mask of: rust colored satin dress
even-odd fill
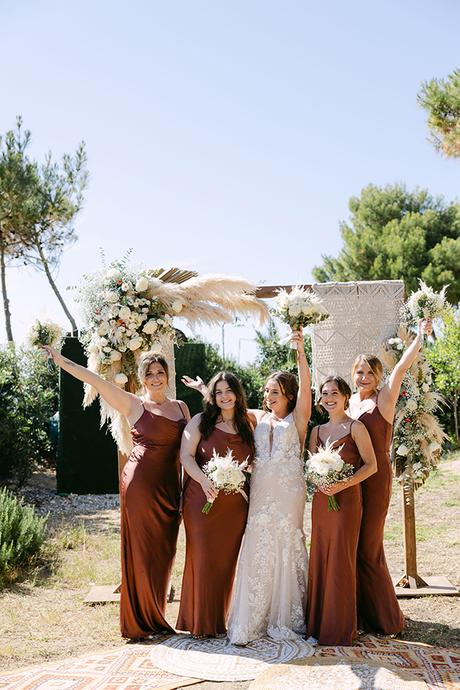
[[[226,627],[237,561],[246,524],[248,508],[248,503],[241,494],[226,494],[221,491],[216,498],[208,515],[202,513],[206,498],[200,484],[185,474],[183,500],[183,516],[186,534],[186,555],[177,628],[198,635],[213,636],[226,633]],[[252,452],[248,444],[244,442],[238,434],[231,434],[215,427],[208,439],[201,439],[196,452],[196,462],[200,467],[210,460],[214,449],[221,455],[225,455],[228,449],[232,450],[234,459],[241,463],[247,459],[252,460]],[[248,494],[247,487],[243,490]]]
[[[307,608],[307,635],[316,638],[320,644],[333,646],[344,645],[350,646],[357,635],[356,561],[362,510],[361,489],[359,483],[341,491],[335,495],[340,507],[338,512],[328,510],[328,496],[319,490],[315,493],[312,504],[312,525],[308,583]],[[340,454],[343,460],[358,469],[361,464],[360,454],[351,434],[351,426],[348,434],[334,442],[333,446],[336,450],[343,445]],[[319,437],[321,426],[318,430],[318,446],[325,440]]]
[[[180,518],[180,475],[179,452],[181,438],[186,422],[185,417],[176,421],[152,413],[146,409],[131,430],[134,446],[120,478],[121,538],[121,554],[122,574],[120,608],[121,635],[133,639],[143,637],[166,630],[174,632],[164,617],[172,566],[175,555]]]
[[[372,410],[363,413],[359,418],[368,430],[375,452],[378,468],[377,472],[361,483],[363,504],[363,512],[358,551],[358,616],[360,627],[369,632],[385,634],[395,634],[404,629],[404,618],[398,603],[385,558],[383,542],[385,521],[391,497],[392,481],[392,471],[390,459],[390,446],[392,438],[392,426],[381,414],[376,404]]]

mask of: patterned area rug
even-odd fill
[[[87,656],[67,659],[59,662],[49,663],[4,675],[0,675],[0,689],[5,690],[171,690],[200,682],[195,679],[182,677],[155,667],[150,658],[151,645],[142,644],[128,646]]]
[[[420,643],[384,638],[368,635],[363,637],[352,647],[321,647],[316,650],[315,657],[337,657],[353,661],[377,661],[386,665],[391,665],[408,671],[419,679],[424,681],[431,690],[452,690],[460,688],[460,649],[454,649],[438,648]]]
[[[315,657],[270,668],[257,677],[249,686],[249,690],[317,690],[427,690],[427,685],[408,672],[376,662],[364,661],[352,661],[344,659],[334,658],[323,659]]]
[[[166,671],[183,673],[187,676],[213,681],[234,681],[251,680],[274,664],[280,664],[296,659],[303,659],[313,655],[314,648],[303,639],[275,641],[268,638],[259,639],[243,647],[231,645],[227,639],[215,639],[195,640],[189,635],[175,635],[151,647],[151,659],[154,664]]]

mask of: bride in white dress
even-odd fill
[[[267,411],[253,411],[257,421],[255,432],[256,453],[250,487],[249,514],[240,557],[228,627],[228,637],[232,643],[243,645],[266,634],[274,639],[291,639],[306,632],[305,618],[307,578],[307,556],[303,523],[306,495],[304,475],[303,449],[308,421],[311,413],[311,392],[310,373],[304,350],[302,333],[294,332],[291,339],[297,344],[297,358],[299,381],[292,374],[277,372],[268,379],[264,392],[264,407]]]

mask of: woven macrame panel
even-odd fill
[[[332,373],[338,374],[350,383],[350,372],[353,361],[359,353],[377,353],[384,341],[396,332],[400,318],[400,309],[404,300],[404,285],[402,281],[389,280],[387,281],[365,281],[342,283],[325,283],[312,285],[312,289],[323,299],[324,304],[330,315],[328,319],[312,327],[312,354],[315,386],[317,390],[321,380]]]

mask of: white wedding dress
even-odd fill
[[[305,618],[307,570],[307,557],[303,524],[306,495],[302,455],[297,429],[291,412],[283,421],[270,424],[270,415],[264,415],[255,430],[256,453],[251,480],[248,520],[241,550],[228,627],[228,636],[231,643],[246,644],[250,641],[266,635],[274,639],[292,639],[306,631]]]

